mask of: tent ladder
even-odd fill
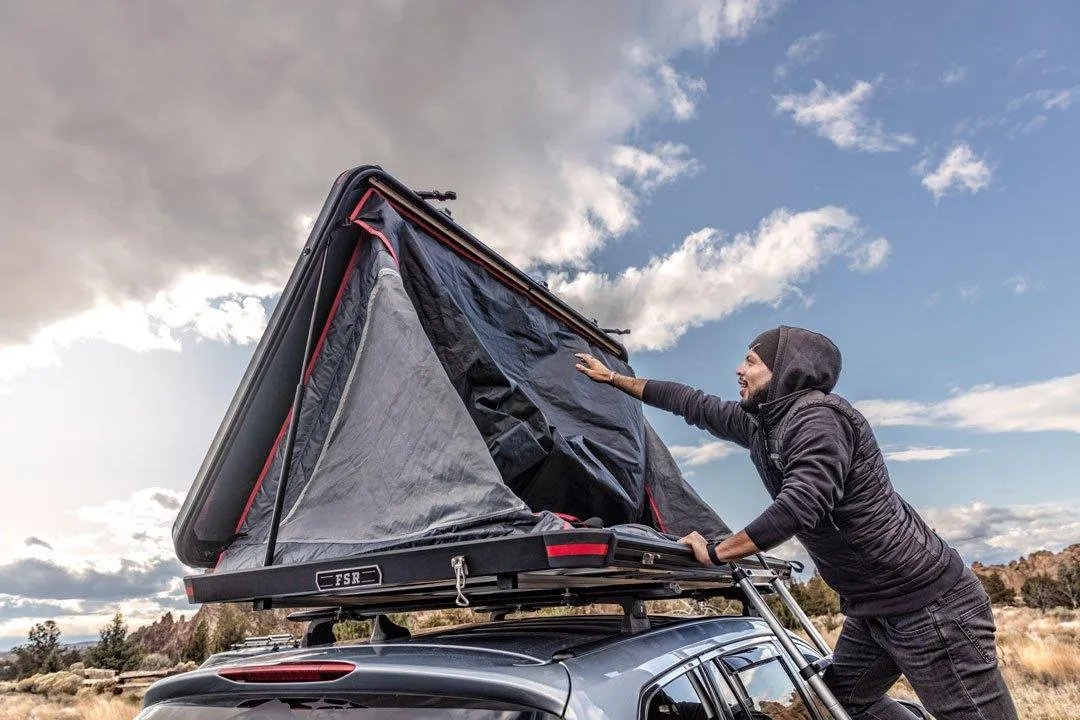
[[[768,582],[777,592],[783,603],[804,628],[817,647],[827,654],[820,661],[810,662],[796,647],[779,620],[754,586],[752,578],[745,568],[731,563],[733,578],[747,601],[770,628],[787,657],[798,669],[800,674],[836,720],[850,720],[850,717],[825,683],[821,673],[831,662],[831,654],[827,645],[798,604],[782,584],[778,576]],[[770,568],[759,553],[758,559],[765,568]]]

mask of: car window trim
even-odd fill
[[[702,662],[699,657],[694,657],[679,664],[656,676],[642,687],[637,716],[639,720],[646,720],[648,707],[656,693],[665,685],[680,677],[686,675],[705,706],[707,714],[716,719],[730,717],[721,708],[722,703],[718,703],[712,693],[708,691],[708,681],[701,669]]]

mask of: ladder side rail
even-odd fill
[[[809,662],[796,647],[783,626],[761,596],[754,585],[751,577],[746,570],[731,563],[733,576],[747,600],[770,628],[789,660],[795,664],[801,675],[836,720],[850,720],[850,717],[828,687],[819,673],[819,669]]]
[[[833,650],[801,607],[780,578],[776,576],[771,580],[770,584],[781,600],[799,623],[819,652],[826,656],[831,657]],[[756,553],[756,558],[765,569],[770,569],[762,553]]]

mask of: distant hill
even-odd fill
[[[1071,564],[1080,563],[1080,542],[1067,547],[1057,554],[1047,551],[1038,551],[1007,564],[993,565],[984,565],[978,562],[972,563],[972,569],[977,575],[985,576],[996,572],[1007,585],[1018,592],[1026,579],[1039,575],[1045,575],[1053,578],[1057,578],[1059,568]]]
[[[200,621],[206,624],[208,638],[212,643],[222,622],[238,622],[242,636],[253,636],[284,633],[300,636],[306,628],[306,623],[289,622],[286,618],[288,610],[251,611],[250,604],[213,604],[203,606],[189,619],[182,615],[177,619],[169,612],[153,623],[133,631],[129,637],[141,648],[149,653],[160,653],[175,659],[180,656],[185,645],[194,633]]]

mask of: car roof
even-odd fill
[[[766,625],[755,618],[723,616],[704,617],[652,616],[652,629],[633,634],[622,632],[623,616],[592,616],[586,615],[505,620],[421,631],[409,639],[384,642],[346,642],[234,659],[225,664],[197,670],[162,680],[149,689],[144,699],[146,706],[166,700],[221,694],[267,693],[267,686],[241,685],[218,675],[222,668],[302,661],[348,661],[356,664],[358,670],[333,683],[335,691],[367,693],[407,688],[417,692],[485,697],[560,714],[568,702],[572,676],[582,680],[652,666],[662,673],[697,645],[703,650],[716,646],[718,642],[769,633]],[[271,692],[305,690],[304,684],[276,685]]]

